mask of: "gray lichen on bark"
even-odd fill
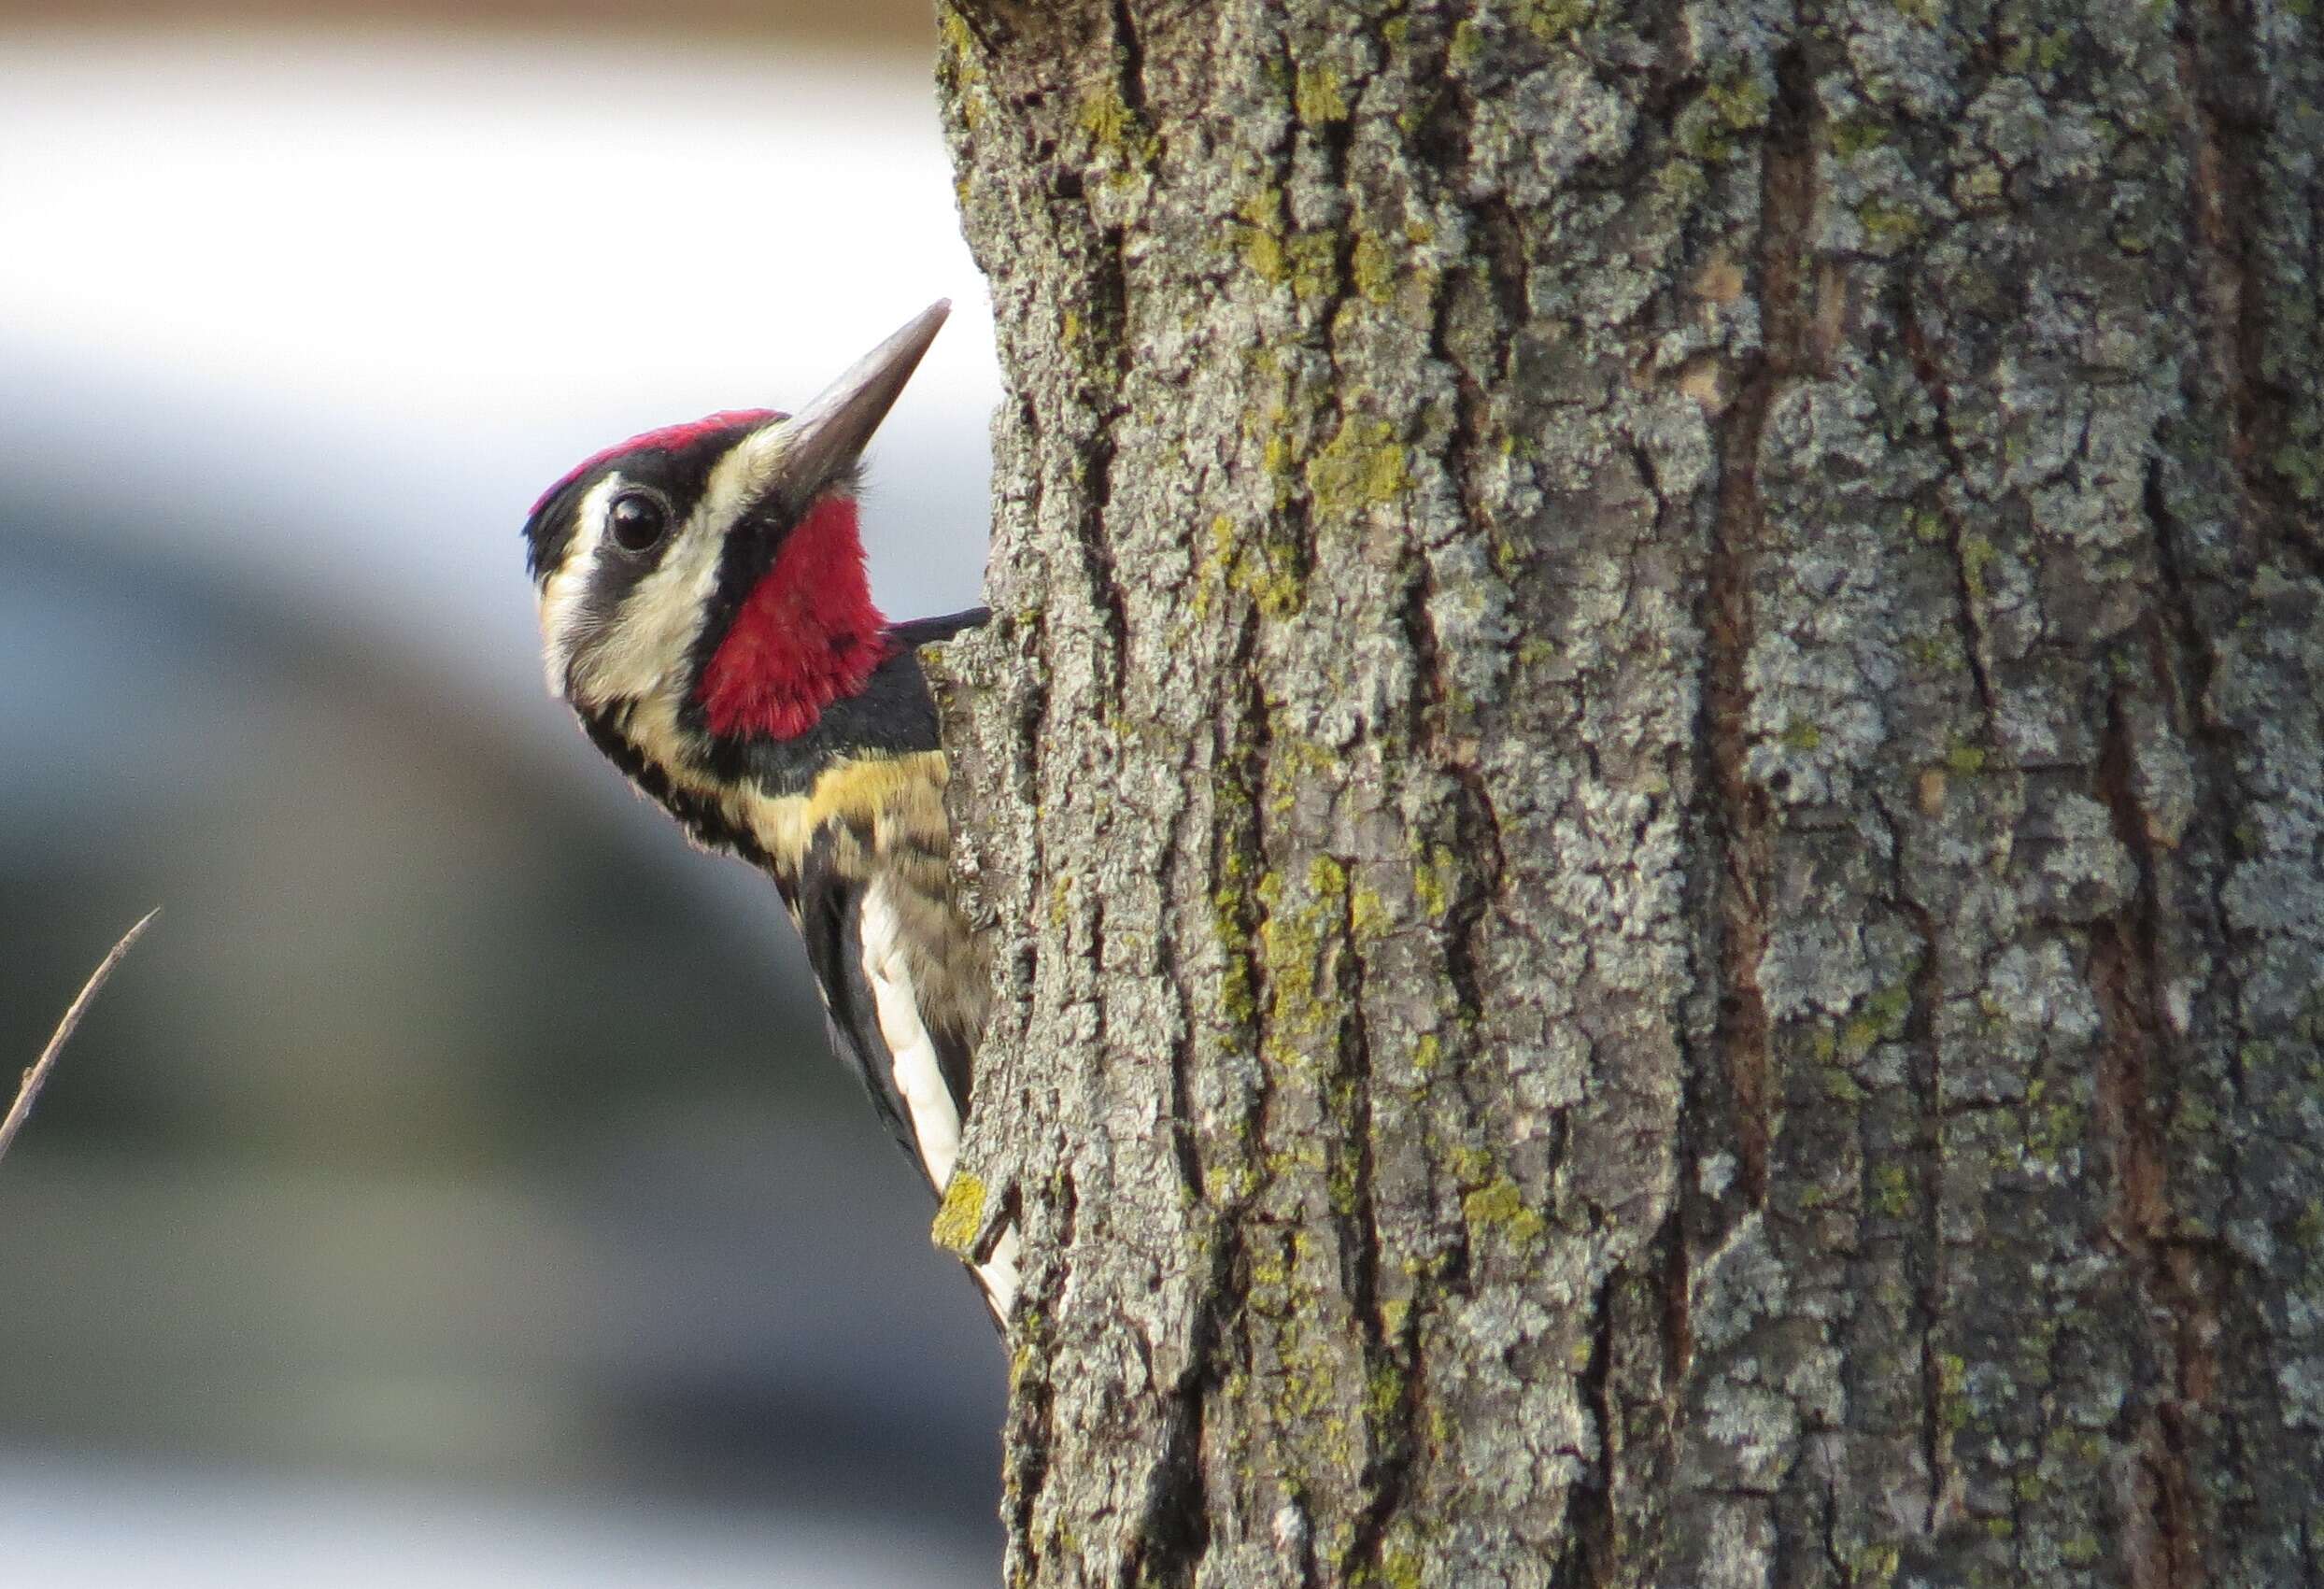
[[[968,233],[992,282],[1010,398],[997,418],[991,629],[952,648],[945,702],[964,858],[999,942],[1000,982],[951,1239],[1020,1220],[1030,1269],[1013,1343],[1006,1501],[1012,1581],[1036,1584],[2279,1583],[2324,1579],[2324,36],[2303,3],[1442,4],[952,2],[939,72]]]

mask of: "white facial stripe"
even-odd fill
[[[921,1019],[910,974],[900,925],[884,879],[874,884],[864,898],[859,924],[864,972],[873,992],[879,1028],[892,1057],[894,1083],[906,1104],[918,1152],[931,1182],[940,1191],[947,1185],[958,1154],[961,1126],[957,1104],[944,1080],[934,1043]]]
[[[603,521],[607,504],[619,481],[610,476],[591,489],[575,509],[575,531],[570,538],[561,562],[543,585],[538,601],[548,688],[553,695],[563,695],[577,642],[587,595],[602,547]]]
[[[762,497],[775,475],[784,449],[788,421],[770,421],[742,438],[720,458],[709,475],[703,494],[701,518],[721,534]]]

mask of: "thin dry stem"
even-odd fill
[[[0,1157],[7,1156],[57,1059],[96,995],[134,943],[161,911],[158,905],[129,929],[93,971],[64,1015],[36,1061],[24,1071],[15,1098],[0,1126]]]

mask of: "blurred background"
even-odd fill
[[[959,307],[874,448],[866,519],[877,592],[897,617],[975,602],[985,545],[985,419],[999,392],[980,282],[959,239],[928,79],[933,29],[924,0],[538,4],[0,4],[0,1074],[27,1063],[93,961],[148,905],[164,912],[92,1011],[0,1178],[0,1581],[12,1584],[967,1585],[993,1583],[1002,1358],[967,1280],[928,1243],[928,1200],[835,1060],[773,892],[738,864],[695,855],[599,760],[543,688],[517,528],[535,493],[585,453],[639,429],[730,406],[793,405],[935,296]]]

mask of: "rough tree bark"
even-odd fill
[[[946,0],[940,76],[969,234],[992,282],[1010,398],[996,420],[995,626],[951,660],[956,810],[1001,951],[968,1162],[939,1230],[957,1244],[1013,1209],[1030,1260],[1006,1450],[1011,1582],[1035,1585],[2324,1582],[2324,33],[2309,1],[1625,0]]]

